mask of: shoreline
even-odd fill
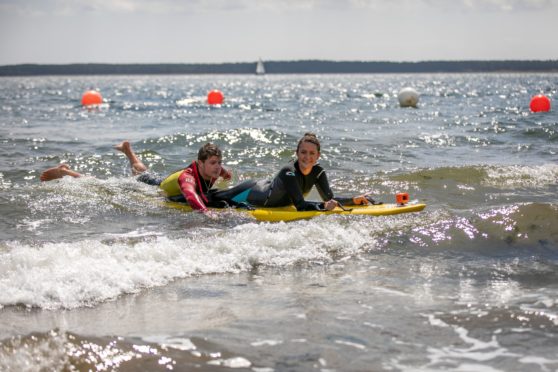
[[[465,61],[437,61],[403,62],[353,61],[302,60],[300,61],[271,61],[265,62],[265,75],[284,74],[390,74],[423,73],[511,73],[515,72],[536,73],[558,73],[558,60],[503,60],[481,61],[477,60]],[[246,63],[193,64],[164,63],[158,64],[119,64],[97,63],[51,64],[20,64],[0,66],[0,76],[33,76],[56,75],[173,75],[177,74],[192,75],[224,74],[237,75],[256,75],[256,62]]]

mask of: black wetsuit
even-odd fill
[[[333,193],[330,188],[326,174],[323,168],[319,165],[314,165],[311,171],[308,175],[303,175],[298,165],[298,161],[290,163],[282,168],[274,178],[270,180],[254,181],[249,180],[227,190],[221,190],[211,193],[210,198],[214,201],[224,201],[233,205],[245,203],[257,207],[278,207],[287,206],[293,204],[299,211],[312,210],[324,210],[324,203],[305,201],[304,196],[308,194],[313,186],[315,186],[323,201],[327,201],[333,198]]]

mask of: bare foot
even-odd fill
[[[129,141],[122,141],[121,143],[114,146],[115,149],[125,154],[129,161],[132,169],[132,173],[135,175],[140,174],[146,171],[147,167],[143,163],[136,155],[132,149]]]
[[[43,172],[40,176],[40,180],[44,182],[56,179],[59,179],[67,175],[76,178],[83,176],[76,172],[71,170],[66,164],[60,164],[60,165],[48,169]]]
[[[114,146],[115,149],[124,153],[125,154],[130,153],[131,151],[131,146],[129,142],[130,141],[122,141],[121,143]]]

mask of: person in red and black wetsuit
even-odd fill
[[[229,181],[232,177],[231,173],[222,166],[222,153],[218,146],[210,143],[205,144],[198,152],[198,159],[184,169],[174,173],[164,179],[155,176],[147,172],[147,168],[134,152],[128,141],[124,141],[114,147],[125,154],[129,161],[133,174],[139,175],[137,180],[151,185],[161,186],[170,200],[187,202],[195,210],[206,212],[209,201],[206,195],[219,177]],[[66,176],[81,177],[81,174],[72,170],[65,164],[45,170],[40,177],[40,181],[48,181]]]
[[[169,200],[179,202],[186,202],[195,210],[206,212],[208,206],[214,206],[208,198],[208,194],[219,177],[229,181],[232,177],[231,173],[222,166],[222,153],[218,146],[207,142],[198,152],[198,158],[184,169],[174,173],[164,179],[157,178],[148,173],[143,173],[138,177],[138,181],[161,187]]]

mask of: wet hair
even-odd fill
[[[212,156],[216,156],[221,159],[222,157],[222,152],[218,146],[214,144],[210,143],[207,143],[199,149],[198,154],[198,160],[200,161],[204,161],[211,157]]]
[[[317,149],[319,153],[320,151],[320,143],[315,134],[311,132],[306,132],[303,136],[299,141],[298,143],[296,152],[298,153],[300,147],[302,143],[306,142],[311,143],[317,146]]]

